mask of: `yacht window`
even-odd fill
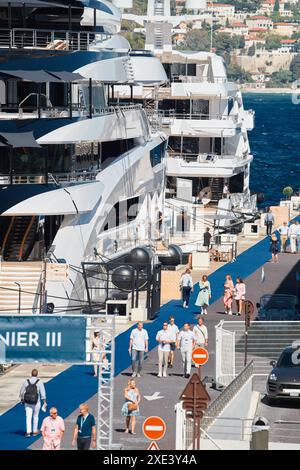
[[[137,217],[139,209],[139,197],[134,197],[128,199],[117,202],[111,209],[107,217],[106,222],[104,228],[105,231],[133,221]]]
[[[150,151],[150,158],[152,167],[153,167],[161,163],[162,158],[164,154],[165,148],[165,143],[162,143]]]

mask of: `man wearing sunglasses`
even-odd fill
[[[60,450],[61,442],[65,429],[64,420],[58,415],[58,411],[54,406],[50,410],[50,415],[44,419],[42,425],[41,430],[44,441],[43,450]]]

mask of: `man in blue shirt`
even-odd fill
[[[95,419],[93,415],[89,413],[89,408],[87,404],[81,404],[79,407],[79,411],[80,413],[77,419],[73,435],[72,446],[74,446],[77,439],[77,450],[89,450],[92,442],[92,446],[95,450],[96,446],[96,428]]]

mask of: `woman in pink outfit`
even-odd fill
[[[226,278],[224,286],[224,294],[223,299],[225,311],[225,314],[232,315],[232,304],[233,298],[234,286],[231,275],[226,275]]]
[[[246,288],[245,284],[241,278],[239,277],[237,277],[237,282],[235,288],[235,298],[237,305],[237,311],[238,311],[237,315],[241,315],[242,313],[243,305],[245,300]]]

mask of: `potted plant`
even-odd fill
[[[284,188],[282,192],[286,199],[287,200],[293,193],[293,188],[290,186],[288,186]]]

